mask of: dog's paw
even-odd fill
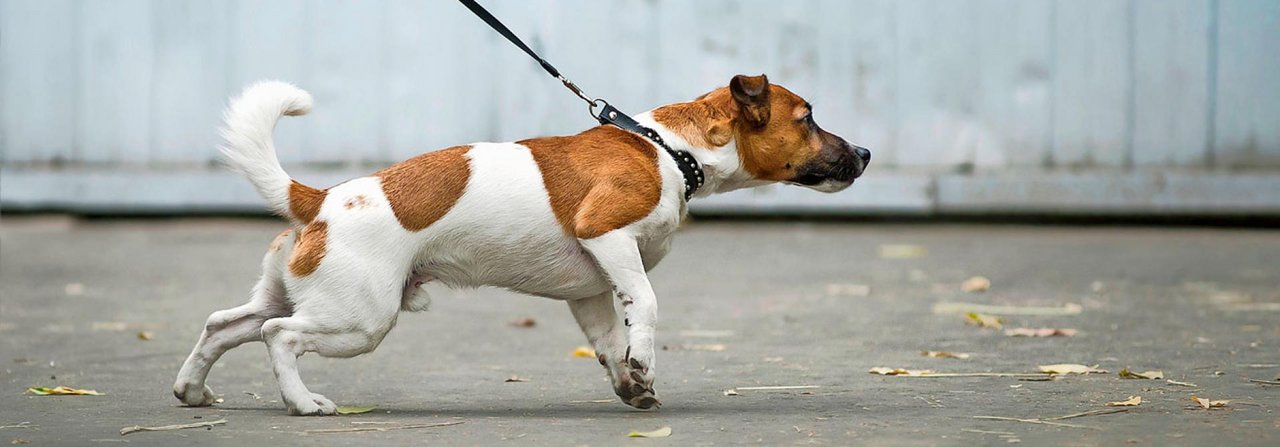
[[[209,406],[216,402],[217,397],[209,387],[201,384],[187,383],[180,382],[175,384],[173,388],[174,396],[186,406],[195,407],[202,407]]]
[[[286,402],[289,414],[299,416],[314,416],[333,415],[337,414],[337,406],[330,400],[322,395],[314,393],[309,393],[307,397],[298,402]]]
[[[652,350],[644,351],[629,347],[621,364],[621,376],[615,385],[615,392],[626,404],[639,409],[648,409],[658,407],[662,404],[655,396],[656,392],[653,386],[656,375],[653,366],[653,355]]]

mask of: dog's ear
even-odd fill
[[[763,127],[770,120],[770,99],[768,78],[764,75],[755,76],[737,75],[730,81],[729,88],[733,98],[742,114],[744,122],[754,128]]]

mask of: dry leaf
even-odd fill
[[[1119,377],[1129,379],[1141,379],[1162,380],[1164,377],[1162,371],[1147,371],[1139,373],[1132,372],[1127,369],[1122,369],[1119,373]]]
[[[596,354],[594,350],[588,347],[583,346],[577,348],[571,352],[571,356],[576,357],[595,358]]]
[[[869,373],[880,375],[894,376],[898,375],[909,376],[920,376],[932,373],[932,370],[910,370],[899,368],[876,367],[870,369]]]
[[[54,388],[40,387],[31,387],[26,390],[32,394],[39,395],[104,395],[94,390],[79,389],[63,386],[59,386]]]
[[[519,377],[515,375],[514,375],[504,381],[505,383],[522,382],[527,382],[528,380],[529,379]]]
[[[507,323],[511,326],[525,328],[530,328],[536,326],[536,321],[532,318],[526,317],[518,318]]]
[[[338,414],[343,415],[362,414],[371,412],[377,408],[373,406],[338,406],[336,410]]]
[[[729,389],[724,391],[723,390],[723,395],[726,396],[739,396],[740,394],[734,389]]]
[[[149,341],[154,339],[154,333],[150,331],[141,331],[136,334],[138,340]]]
[[[991,287],[991,283],[988,278],[981,276],[974,276],[964,281],[961,285],[962,291],[970,293],[985,292]]]
[[[1051,365],[1038,365],[1039,371],[1052,374],[1078,374],[1101,373],[1107,373],[1108,371],[1096,368],[1099,365],[1089,366],[1078,364],[1055,364]]]
[[[31,441],[24,439],[20,438],[16,438],[11,441],[12,446],[13,445],[20,445],[29,444],[30,442]]]
[[[84,285],[80,283],[69,283],[64,286],[64,293],[69,296],[78,296],[83,294],[84,290]]]
[[[921,354],[923,356],[937,358],[943,358],[966,359],[970,358],[970,354],[966,353],[955,353],[943,351],[922,351]]]
[[[830,296],[847,296],[864,297],[870,295],[871,291],[870,286],[861,284],[828,284],[826,287],[826,294]]]
[[[1194,395],[1192,395],[1191,398],[1195,403],[1204,409],[1208,410],[1214,408],[1223,408],[1227,406],[1230,401],[1228,400],[1213,400],[1201,398]]]
[[[1006,336],[1021,337],[1070,337],[1075,335],[1079,332],[1075,329],[1036,328],[1014,328],[1003,331]]]
[[[973,312],[966,313],[966,321],[970,324],[985,328],[1001,329],[1003,325],[1003,320],[994,316]]]
[[[669,437],[672,433],[671,427],[667,426],[655,430],[646,432],[632,431],[626,436],[631,437],[656,438]]]
[[[1116,407],[1139,406],[1142,402],[1142,396],[1130,396],[1127,400],[1123,401],[1109,402],[1104,405],[1108,406]]]
[[[906,244],[888,244],[879,246],[879,256],[884,259],[906,259],[921,258],[928,255],[928,251],[926,247],[918,245]]]

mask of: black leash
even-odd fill
[[[690,199],[694,193],[705,182],[704,173],[696,159],[687,151],[677,151],[670,148],[656,131],[640,124],[630,116],[617,109],[603,99],[590,97],[571,81],[564,77],[557,69],[527,46],[510,30],[474,0],[458,0],[465,6],[497,32],[538,62],[549,74],[562,82],[569,90],[588,103],[590,115],[602,124],[612,125],[627,131],[643,136],[664,149],[672,156],[683,175],[686,188],[684,196],[686,201]],[[596,107],[601,107],[599,113],[595,112]]]

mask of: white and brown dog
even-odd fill
[[[512,143],[479,143],[431,152],[322,191],[291,180],[277,159],[271,135],[280,116],[307,114],[313,102],[308,93],[283,82],[262,82],[248,88],[227,110],[223,151],[230,166],[245,175],[272,208],[294,224],[271,243],[263,262],[263,273],[248,304],[213,313],[173,386],[175,396],[189,406],[207,406],[217,398],[204,383],[211,367],[225,351],[249,341],[265,341],[284,402],[292,415],[335,414],[334,402],[307,389],[299,375],[296,358],[309,351],[328,357],[349,357],[373,351],[396,322],[399,311],[424,311],[429,300],[418,286],[431,280],[455,287],[493,286],[566,301],[623,401],[636,408],[654,407],[656,298],[646,274],[668,253],[672,236],[686,215],[684,178],[670,154],[647,139],[612,126],[599,126],[574,136],[538,138]],[[761,76],[735,76],[729,84],[691,101],[663,106],[635,117],[642,124],[657,131],[672,149],[690,151],[705,170],[705,182],[697,196],[777,182],[801,185],[827,193],[850,187],[871,159],[869,152],[817,127],[807,101]],[[624,320],[615,312],[614,297],[621,302]]]

